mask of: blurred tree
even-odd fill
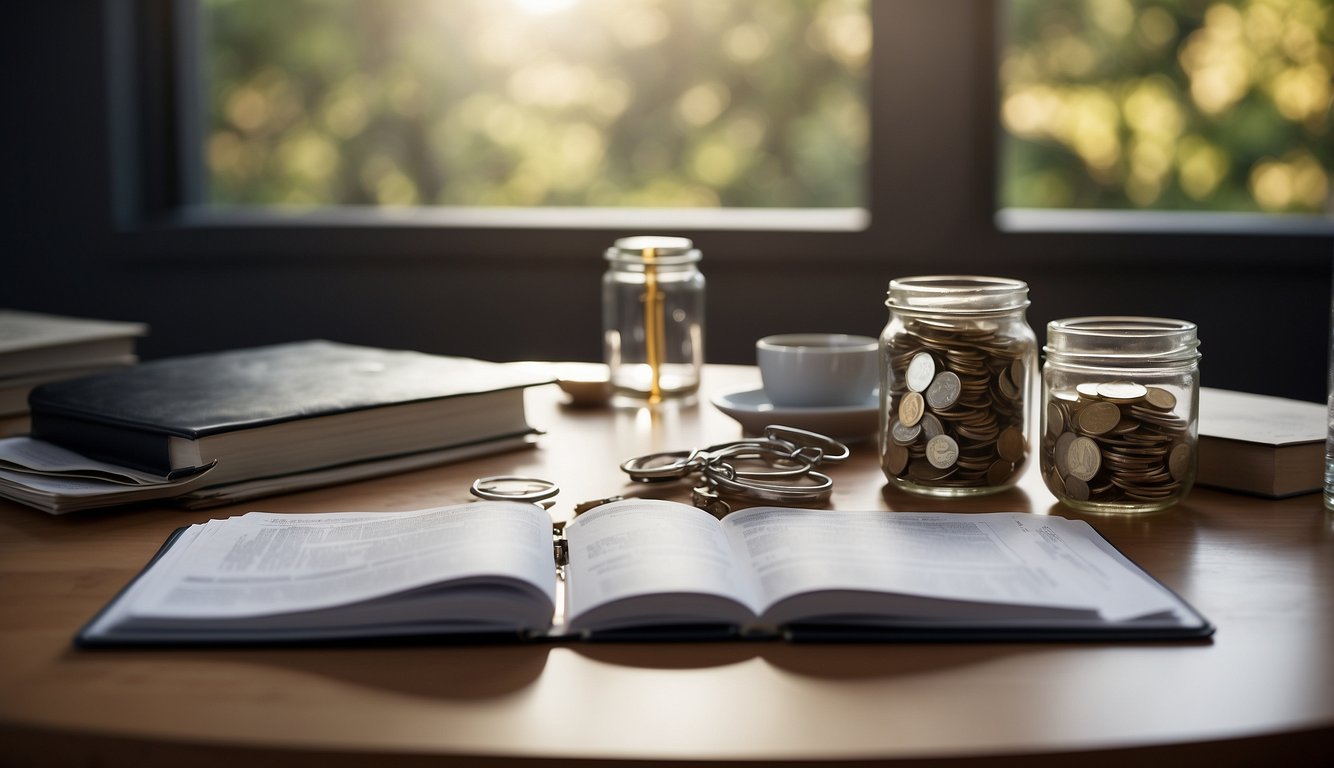
[[[369,205],[847,207],[863,205],[868,140],[867,73],[871,36],[866,0],[288,0],[203,0],[202,48],[206,56],[208,201],[215,204]]]
[[[1002,206],[1049,208],[1195,210],[1334,213],[1331,179],[1334,169],[1334,1],[1313,0],[1011,0],[1004,18],[1006,40],[1000,71],[1003,137],[999,187]]]

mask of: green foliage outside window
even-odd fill
[[[212,204],[545,206],[848,207],[863,205],[868,140],[867,72],[871,38],[866,0],[202,0],[201,30],[206,76],[205,197]]]
[[[1049,208],[1195,210],[1334,213],[1331,179],[1334,167],[1334,2],[1322,0],[1014,0],[1005,6],[1005,44],[1000,72],[1002,140],[1000,195],[1003,206]]]

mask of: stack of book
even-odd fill
[[[68,317],[13,310],[0,310],[0,438],[28,431],[28,396],[32,389],[43,383],[77,377],[130,365],[136,362],[135,341],[148,331],[144,324]]]
[[[551,381],[534,367],[318,341],[309,341],[151,361],[120,371],[39,386],[30,395],[32,435],[0,440],[0,495],[54,513],[167,497],[202,506],[347,481],[530,445],[534,431],[525,418],[523,388]]]

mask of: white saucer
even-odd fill
[[[770,402],[763,389],[750,389],[715,396],[711,401],[715,407],[739,422],[748,434],[761,434],[767,425],[778,424],[815,432],[844,441],[864,439],[874,434],[878,428],[878,398],[862,405],[825,407],[803,407],[793,408],[776,406]]]

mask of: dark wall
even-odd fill
[[[0,255],[0,306],[146,322],[153,328],[140,350],[147,357],[312,337],[500,359],[598,359],[600,253],[621,231],[565,232],[557,239],[527,238],[518,254],[487,230],[421,229],[386,237],[365,229],[282,231],[171,228],[123,232],[112,225],[109,114],[128,105],[107,102],[104,8],[96,2],[17,3],[3,52],[7,88],[3,139],[7,213]],[[868,234],[784,237],[785,252],[772,259],[755,247],[757,237],[743,233],[685,232],[704,250],[708,290],[707,356],[714,362],[752,362],[752,340],[768,333],[821,330],[876,334],[887,319],[883,301],[887,281],[901,275],[953,272],[993,274],[1022,278],[1031,285],[1030,323],[1039,331],[1056,317],[1109,313],[1183,317],[1200,324],[1205,385],[1324,400],[1329,341],[1332,241],[1327,237],[1001,235],[992,228],[988,205],[990,94],[977,83],[990,66],[974,40],[956,34],[957,8],[908,31],[877,24],[877,56],[901,56],[903,65],[889,68],[894,87],[929,110],[876,106],[874,162],[904,184],[872,192],[883,203]],[[916,54],[945,46],[957,63],[926,80],[911,65]],[[948,164],[930,160],[926,145],[951,147]]]

